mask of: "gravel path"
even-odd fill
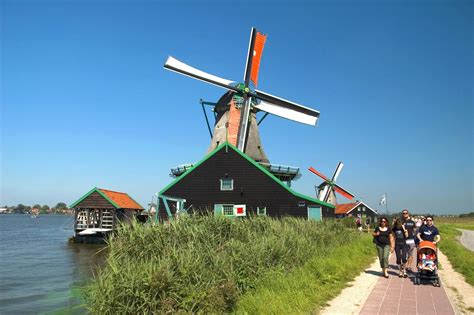
[[[462,232],[462,236],[460,237],[460,241],[463,246],[472,251],[474,251],[474,232],[473,230],[457,229]]]

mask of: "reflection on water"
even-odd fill
[[[68,243],[68,238],[73,235],[72,224],[73,218],[69,216],[59,216],[45,215],[33,218],[27,215],[0,215],[0,314],[32,314],[57,312],[82,314],[86,311],[81,295],[80,287],[86,285],[93,275],[94,270],[104,262],[106,252],[103,246],[97,245],[74,244]]]

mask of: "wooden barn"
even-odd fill
[[[335,212],[337,218],[352,217],[370,218],[370,222],[374,222],[377,216],[379,215],[377,211],[373,209],[363,202],[362,201],[358,201],[353,203],[337,204]]]
[[[234,146],[226,142],[220,145],[200,161],[194,164],[158,193],[158,209],[156,217],[162,221],[174,217],[181,212],[185,212],[197,214],[210,213],[232,217],[259,215],[276,217],[291,216],[319,220],[326,217],[335,217],[335,207],[318,199],[301,194],[291,189],[290,183],[283,179],[278,179],[273,173],[278,174],[285,172],[282,170],[268,169],[265,165],[258,163]]]
[[[128,223],[142,211],[143,207],[134,200],[126,193],[97,188],[93,188],[78,200],[69,206],[74,209],[75,220],[74,229],[74,241],[81,243],[101,243],[107,235],[116,229],[119,223]]]

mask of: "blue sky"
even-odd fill
[[[225,90],[164,70],[162,66],[168,54],[207,72],[235,81],[243,79],[250,27],[254,26],[268,35],[260,67],[259,89],[319,110],[321,115],[318,127],[302,125],[273,116],[267,117],[260,129],[264,147],[272,163],[299,166],[304,176],[292,185],[295,190],[312,196],[320,180],[306,170],[310,165],[330,176],[341,159],[346,164],[337,182],[376,209],[381,195],[386,191],[390,210],[410,209],[416,212],[453,213],[473,211],[474,146],[473,135],[473,63],[474,5],[472,1],[314,1],[242,2],[192,1],[179,3],[159,1],[3,1],[1,5],[1,163],[0,204],[56,204],[59,200],[70,204],[95,186],[128,193],[143,205],[148,203],[152,195],[170,182],[169,169],[179,164],[197,161],[203,157],[211,141],[198,100],[216,101]]]

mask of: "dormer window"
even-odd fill
[[[220,190],[223,191],[232,191],[233,189],[233,179],[228,178],[224,178],[220,180]]]

